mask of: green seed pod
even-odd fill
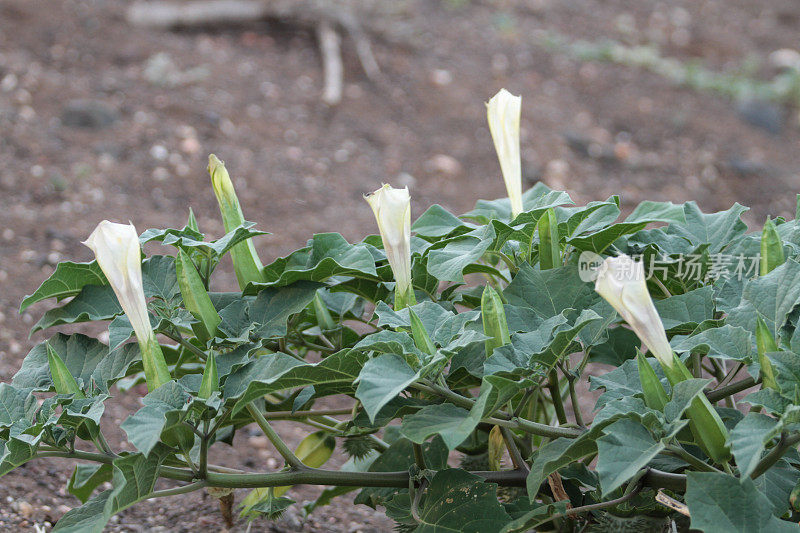
[[[771,271],[785,262],[785,258],[782,241],[773,222],[768,217],[762,233],[760,255],[760,275],[763,276],[767,274]]]
[[[208,399],[212,393],[219,390],[219,380],[217,367],[215,357],[213,352],[210,352],[207,357],[201,383],[198,394],[198,397],[202,399]]]
[[[48,342],[45,343],[48,359],[50,372],[55,390],[57,394],[74,394],[75,398],[85,398],[84,394],[81,390],[76,381],[61,358]]]
[[[336,324],[331,315],[327,306],[323,300],[319,291],[319,289],[315,294],[313,301],[313,307],[319,327],[323,330],[332,330],[336,328]]]
[[[211,177],[213,189],[221,211],[225,231],[230,232],[245,222],[242,210],[231,180],[223,162],[212,154],[209,158],[208,170]],[[239,286],[242,290],[251,282],[266,282],[263,270],[263,266],[256,251],[251,238],[235,245],[230,252]]]
[[[539,237],[539,262],[541,270],[546,270],[554,268],[561,265],[561,255],[559,243],[559,237],[558,226],[555,212],[552,208],[547,210],[539,220],[537,226]]]
[[[484,332],[484,334],[490,338],[485,341],[485,348],[487,357],[491,356],[495,348],[511,343],[506,316],[501,297],[492,287],[487,285],[484,289],[481,299],[481,310]]]
[[[414,309],[408,308],[411,324],[412,336],[417,347],[423,352],[427,354],[432,355],[436,353],[436,349],[422,322],[413,310]]]
[[[761,369],[762,382],[764,387],[779,390],[776,379],[774,367],[766,354],[772,352],[778,351],[778,347],[775,340],[770,332],[768,327],[760,315],[757,317],[756,336],[758,358]]]
[[[710,458],[720,464],[726,462],[730,457],[730,451],[727,445],[728,433],[719,415],[704,394],[700,394],[692,400],[686,413],[690,429],[697,443]],[[673,386],[682,381],[693,378],[692,374],[679,358],[673,352],[673,366],[661,365],[669,381]]]
[[[668,401],[668,398],[665,390],[652,367],[647,361],[645,356],[637,349],[637,364],[640,380],[644,394],[645,403],[649,408],[663,412],[664,408]]]
[[[186,308],[199,323],[193,325],[193,330],[201,342],[205,342],[214,337],[217,331],[217,327],[221,321],[220,317],[216,310],[194,265],[186,253],[179,249],[176,258],[176,272],[180,290]]]

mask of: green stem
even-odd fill
[[[264,417],[258,408],[251,402],[246,406],[251,415],[267,437],[288,465],[296,469],[302,470],[307,468],[288,447],[279,436]]]
[[[151,499],[171,496],[183,494],[198,490],[208,486],[207,482],[205,480],[201,480],[182,486],[153,492],[146,496],[145,499]]]
[[[789,448],[796,446],[799,441],[800,443],[800,433],[789,436],[784,433],[782,433],[778,444],[766,455],[761,459],[749,477],[755,479],[763,474],[782,458]]]
[[[485,419],[487,422],[512,429],[518,429],[536,435],[552,438],[576,438],[582,435],[583,431],[576,429],[564,427],[554,427],[544,424],[530,421],[522,418],[516,417],[502,411],[497,411],[494,417],[489,417]],[[463,408],[470,409],[474,406],[475,400],[470,399],[460,395],[448,389],[445,389],[432,384],[415,383],[411,385],[417,389],[431,394],[435,394],[449,400],[454,404]]]
[[[734,383],[706,392],[706,396],[710,402],[714,403],[728,396],[738,393],[756,385],[761,381],[751,377],[749,377]]]
[[[415,460],[415,462],[421,471],[426,469],[426,465],[422,448],[421,444],[413,443],[413,449]]]
[[[321,470],[306,467],[302,470],[268,473],[227,473],[215,472],[220,467],[209,465],[207,485],[234,488],[250,488],[302,484],[309,484],[372,487],[383,487],[404,488],[408,486],[409,475],[407,471],[391,472],[350,472]],[[643,478],[646,485],[655,488],[664,488],[680,492],[686,489],[686,475],[677,474],[650,469]],[[526,483],[527,473],[523,471],[507,471],[476,471],[470,472],[483,478],[488,482],[506,486],[524,487]],[[48,451],[37,452],[35,458],[53,457],[86,460],[109,464],[113,463],[114,458],[99,453],[76,451]],[[165,478],[188,482],[193,482],[193,473],[189,470],[173,467],[161,466],[158,474]]]
[[[521,454],[514,438],[513,432],[507,428],[501,426],[500,429],[510,456],[514,465],[515,469],[522,470],[529,473],[529,468]]]
[[[558,375],[555,368],[550,370],[548,377],[548,382],[547,386],[556,412],[556,415],[560,425],[564,425],[568,423],[568,421],[562,400]]]
[[[204,420],[203,425],[204,425],[203,430],[204,435],[201,439],[200,443],[199,460],[199,470],[200,478],[205,478],[208,471],[208,445],[210,437],[208,433],[210,424],[210,420]]]
[[[207,356],[202,350],[192,344],[188,341],[184,339],[180,333],[176,334],[169,331],[161,331],[158,333],[161,333],[168,338],[178,343],[183,347],[190,351],[196,355],[202,360],[205,361]]]
[[[679,458],[699,470],[707,472],[719,472],[721,471],[703,461],[691,454],[681,447],[676,445],[667,445],[665,449],[666,452]]]

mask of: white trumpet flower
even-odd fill
[[[398,310],[415,303],[411,275],[411,252],[410,248],[411,224],[411,216],[410,197],[407,187],[402,189],[395,189],[386,183],[380,189],[364,197],[374,212],[382,239],[386,255],[396,281],[395,296],[395,308]]]
[[[520,136],[521,97],[513,95],[505,89],[501,89],[487,104],[487,116],[490,130],[500,163],[504,181],[511,204],[512,220],[523,211],[522,197]]]
[[[647,288],[643,263],[635,261],[626,255],[607,258],[599,268],[594,288],[624,319],[662,365],[672,368],[674,362],[673,352],[666,335],[665,329]]]
[[[84,243],[94,252],[98,264],[108,280],[125,314],[133,327],[141,350],[148,389],[153,390],[171,379],[162,352],[150,323],[143,287],[141,264],[141,250],[137,231],[133,225],[118,224],[103,220]]]

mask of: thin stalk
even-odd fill
[[[502,411],[497,411],[494,417],[487,417],[484,421],[503,427],[508,427],[511,429],[519,429],[525,432],[550,438],[558,438],[562,437],[571,438],[577,438],[584,432],[577,429],[562,427],[555,427],[545,424],[530,421],[522,418],[516,417]],[[412,387],[429,393],[438,395],[449,400],[456,405],[468,409],[473,407],[475,400],[470,399],[460,395],[448,389],[444,389],[434,385],[428,384],[414,383]]]
[[[210,422],[209,420],[204,420],[203,424],[204,426],[203,430],[204,434],[200,441],[199,462],[199,470],[200,478],[205,478],[208,471],[208,442],[210,437],[208,433]]]
[[[558,375],[555,368],[549,371],[547,386],[556,412],[556,415],[560,425],[564,425],[568,423],[568,421],[562,400]]]
[[[688,452],[680,446],[672,445],[667,445],[665,449],[666,452],[679,458],[699,470],[707,472],[721,472],[720,470],[704,462]]]
[[[602,509],[615,506],[625,502],[636,496],[642,489],[644,484],[640,482],[637,486],[622,496],[613,500],[568,509],[562,513],[558,513],[543,519],[532,527],[536,527],[561,518],[569,517],[584,513]]]
[[[706,392],[706,396],[711,403],[714,403],[725,397],[735,394],[754,386],[761,381],[751,377],[749,377],[726,386],[720,387],[711,391]]]
[[[763,474],[782,458],[789,448],[796,446],[800,439],[800,433],[789,436],[783,432],[777,445],[766,455],[761,459],[749,477],[755,479]]]
[[[717,380],[718,383],[722,383],[724,381],[726,372],[723,366],[717,360],[713,358],[708,358],[713,367],[713,371],[711,372]],[[732,408],[736,407],[733,399],[729,396],[724,398],[725,403],[726,407]]]
[[[203,351],[186,340],[179,334],[181,333],[175,334],[169,331],[161,331],[160,333],[174,341],[180,344],[181,346],[197,355],[201,360],[206,361],[207,355]]]
[[[415,460],[415,462],[421,471],[426,469],[426,464],[421,444],[413,443],[413,449]]]
[[[286,445],[261,413],[259,409],[251,402],[246,406],[251,415],[278,452],[281,455],[288,465],[296,469],[302,470],[307,468]]]
[[[507,428],[501,426],[500,429],[513,464],[515,469],[522,470],[529,473],[529,468],[518,448],[512,432]]]
[[[262,413],[267,420],[290,419],[295,419],[304,418],[310,416],[333,415],[346,415],[351,413],[350,407],[345,409],[324,409],[300,411],[269,411]]]
[[[153,492],[146,496],[145,499],[151,499],[171,496],[183,494],[195,491],[203,488],[207,486],[207,481],[201,480],[182,486]]]

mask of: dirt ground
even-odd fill
[[[47,305],[42,303],[19,317],[17,310],[23,295],[31,293],[61,259],[88,260],[91,252],[80,244],[100,220],[132,221],[140,231],[150,227],[182,227],[192,205],[202,231],[219,237],[222,227],[205,168],[208,152],[225,160],[237,186],[246,217],[273,234],[256,242],[265,263],[300,246],[315,232],[338,231],[353,241],[375,231],[373,215],[361,196],[386,182],[410,186],[415,216],[435,202],[459,213],[470,209],[476,199],[505,195],[486,122],[483,103],[502,86],[523,97],[523,168],[529,185],[540,179],[584,202],[620,193],[626,209],[644,199],[699,202],[706,210],[724,209],[736,201],[752,207],[747,220],[760,223],[767,214],[793,216],[800,179],[798,111],[764,104],[749,112],[720,96],[677,87],[663,77],[627,66],[582,62],[540,46],[544,32],[556,32],[572,40],[609,38],[637,44],[658,43],[665,55],[724,71],[751,57],[763,61],[759,75],[773,75],[765,59],[775,50],[797,46],[800,8],[794,0],[708,0],[676,2],[604,0],[561,2],[553,0],[386,0],[405,31],[400,39],[367,28],[384,78],[376,84],[366,80],[351,42],[344,42],[345,84],[343,102],[332,110],[321,104],[322,72],[314,31],[285,22],[267,21],[238,26],[164,32],[127,26],[124,0],[1,0],[0,17],[0,380],[10,380],[30,347],[46,338],[40,333],[28,340],[28,329]],[[0,479],[0,528],[26,531],[55,520],[78,502],[66,493],[67,462],[34,463]],[[112,531],[215,531],[224,527],[211,499],[196,493],[166,500],[145,502],[123,513],[109,526]],[[296,512],[274,523],[255,521],[250,531],[389,531],[393,523],[346,497],[301,523]],[[273,452],[255,435],[248,450],[215,449],[216,461],[229,466],[263,468],[274,463]],[[129,392],[107,407],[115,424],[139,404],[136,392]],[[312,499],[319,489],[303,488],[293,492],[297,500]],[[117,427],[109,427],[115,446],[125,439]],[[289,426],[280,426],[294,442],[303,435]],[[240,520],[234,531],[245,531],[248,525]]]

